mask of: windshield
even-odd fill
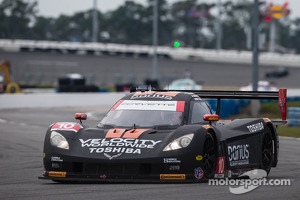
[[[184,101],[157,101],[135,100],[121,100],[116,103],[101,121],[98,126],[103,127],[149,127],[160,126],[164,125],[165,127],[170,126],[177,126],[182,125],[182,116],[184,111],[185,103]]]
[[[182,112],[170,111],[145,110],[112,110],[107,113],[107,114],[101,121],[98,126],[102,127],[109,126],[112,128],[115,127],[134,127],[132,126],[141,127],[152,127],[165,125],[166,127],[167,125],[174,126],[178,126],[182,124]]]

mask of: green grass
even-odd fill
[[[292,127],[285,125],[283,126],[279,126],[277,130],[278,131],[278,135],[280,136],[295,137],[300,138],[300,128],[298,127]]]
[[[267,103],[262,103],[260,108],[259,115],[261,117],[266,117],[272,120],[273,119],[281,119],[281,113],[279,109],[278,104],[277,102],[269,102]],[[286,125],[280,125],[277,130],[279,136],[294,137],[300,138],[300,127],[293,127]],[[246,108],[245,110],[238,115],[234,116],[234,118],[240,118],[251,117],[249,113],[249,108]],[[287,108],[290,107],[300,107],[300,101],[295,101],[291,102],[287,102]],[[232,116],[231,119],[233,119]]]

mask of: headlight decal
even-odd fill
[[[189,146],[194,136],[194,133],[190,133],[192,134],[188,134],[180,137],[174,140],[165,147],[163,151],[168,151],[175,150],[187,147],[188,146]]]
[[[65,149],[69,149],[69,144],[65,137],[59,133],[55,131],[52,131],[50,137],[50,141],[51,145],[59,148]]]

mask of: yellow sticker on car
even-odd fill
[[[49,176],[52,177],[62,177],[62,178],[66,177],[66,172],[53,171],[49,171]]]
[[[184,174],[160,174],[160,179],[163,180],[184,180],[186,179],[186,175]]]
[[[197,155],[196,158],[197,161],[199,161],[203,160],[203,156],[201,155]]]

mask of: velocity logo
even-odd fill
[[[139,139],[131,138],[104,138],[100,139],[86,139],[88,140],[79,139],[82,148],[87,148],[89,149],[89,153],[101,153],[105,156],[111,159],[121,156],[123,153],[128,154],[141,154],[143,149],[144,150],[149,149],[153,149],[157,144],[161,142],[161,140],[156,141],[152,140]]]

